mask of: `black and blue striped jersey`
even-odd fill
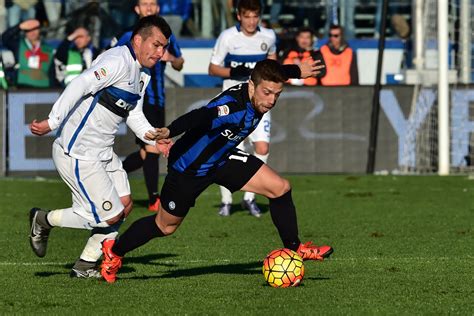
[[[178,118],[169,125],[170,138],[185,133],[182,137],[178,139],[171,149],[168,161],[168,168],[172,168],[181,173],[198,176],[204,176],[225,164],[227,158],[240,142],[255,130],[263,115],[255,111],[248,96],[248,83],[242,83],[226,90],[213,99],[205,106],[190,112]]]

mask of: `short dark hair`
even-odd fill
[[[244,12],[245,11],[257,11],[259,14],[260,15],[262,10],[262,6],[260,0],[240,0],[238,3],[237,8],[237,12],[240,13]]]
[[[329,30],[333,30],[338,29],[341,31],[341,36],[344,32],[344,29],[341,25],[331,24]]]
[[[264,59],[266,60],[259,61],[256,65],[251,74],[250,80],[257,86],[263,80],[279,83],[284,83],[288,79],[281,65],[277,61],[269,59]]]
[[[305,26],[299,28],[296,34],[296,36],[300,35],[302,33],[310,33],[312,37],[313,36],[315,35],[315,31],[312,28]]]
[[[138,34],[144,39],[148,38],[152,32],[152,28],[155,27],[159,29],[168,40],[172,34],[171,29],[167,22],[161,17],[156,15],[150,15],[152,16],[147,16],[140,19],[135,26],[132,34],[132,38]]]

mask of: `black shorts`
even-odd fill
[[[244,152],[237,151],[232,154],[224,165],[213,172],[205,176],[194,176],[181,173],[170,167],[161,191],[160,198],[162,207],[169,213],[178,217],[185,217],[191,207],[195,205],[196,198],[208,187],[213,183],[221,185],[233,192],[240,190],[256,173],[264,163],[259,159],[254,156]]]
[[[157,105],[151,105],[143,103],[143,112],[146,118],[150,124],[154,127],[160,128],[165,126],[165,111],[164,107],[161,107]],[[136,139],[136,144],[141,145],[139,146],[144,146],[145,144],[141,139],[137,138]]]

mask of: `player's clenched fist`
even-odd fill
[[[170,132],[168,128],[164,127],[162,128],[155,128],[155,130],[150,130],[146,133],[145,134],[145,139],[150,140],[159,140],[169,138],[169,136]]]
[[[29,127],[30,127],[30,131],[35,135],[42,136],[50,132],[51,130],[47,120],[44,120],[39,122],[35,119],[36,120],[33,120]]]

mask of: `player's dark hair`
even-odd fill
[[[167,22],[161,17],[156,15],[150,15],[152,16],[147,16],[140,19],[135,26],[132,34],[132,38],[138,34],[144,39],[145,39],[151,36],[153,27],[155,27],[159,29],[168,40],[171,35],[171,29]]]
[[[288,78],[284,71],[282,67],[277,61],[269,59],[265,59],[257,63],[251,74],[251,80],[256,86],[263,80],[279,83],[284,83]]]
[[[240,0],[238,3],[237,7],[237,11],[239,14],[244,12],[245,11],[256,11],[260,15],[262,10],[261,1],[259,0]]]

